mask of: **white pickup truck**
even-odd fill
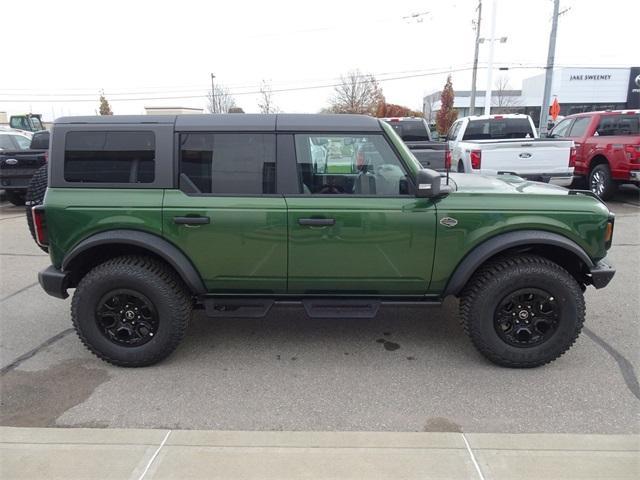
[[[575,158],[575,148],[572,140],[539,139],[534,124],[529,115],[515,114],[489,115],[466,117],[457,120],[451,127],[447,136],[451,153],[451,166],[459,172],[489,175],[514,174],[527,179],[552,183],[563,186],[569,186],[572,181]]]

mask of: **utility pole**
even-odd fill
[[[218,113],[214,111],[217,109],[216,108],[215,99],[215,95],[214,82],[215,76],[212,72],[211,75],[211,108],[212,112],[210,113]]]
[[[552,21],[552,25],[549,42],[549,46],[545,77],[545,83],[539,122],[539,133],[541,137],[545,137],[547,133],[547,129],[549,113],[550,98],[553,74],[556,40],[559,11],[559,0],[554,0],[554,11]]]
[[[492,84],[493,58],[494,54],[495,25],[496,21],[496,0],[492,0],[491,34],[490,41],[490,46],[488,63],[487,70],[487,83],[486,87],[485,96],[484,115],[490,115]]]
[[[479,52],[480,38],[481,19],[482,11],[482,0],[478,0],[478,15],[476,25],[476,31],[475,48],[473,65],[471,93],[470,100],[469,115],[475,115],[476,82],[477,78],[477,69]]]

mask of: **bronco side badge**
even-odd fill
[[[459,222],[455,219],[451,217],[444,217],[440,220],[440,224],[447,227],[455,227],[458,223]]]

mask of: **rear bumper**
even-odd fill
[[[59,298],[64,299],[68,297],[67,289],[68,287],[69,274],[61,272],[52,265],[38,273],[38,279],[41,286],[47,294]]]
[[[597,289],[603,288],[607,286],[615,274],[616,270],[613,266],[609,264],[608,260],[605,258],[599,262],[590,269],[590,274],[593,286]]]
[[[520,174],[519,176],[528,180],[536,181],[540,181],[545,183],[549,183],[560,186],[567,187],[571,185],[573,180],[573,173],[542,173],[540,174]]]

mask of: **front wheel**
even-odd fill
[[[78,335],[87,348],[98,357],[112,364],[128,367],[139,367],[153,364],[167,357],[177,346],[183,337],[191,314],[192,302],[189,293],[180,278],[166,265],[154,259],[138,256],[123,256],[105,262],[92,269],[78,284],[72,301],[71,314],[73,323]]]
[[[524,254],[504,257],[491,261],[476,272],[463,291],[460,306],[460,314],[463,327],[478,350],[491,361],[502,366],[520,368],[536,367],[553,361],[570,348],[577,338],[583,326],[585,311],[585,305],[580,285],[565,269],[545,258],[535,255]]]

